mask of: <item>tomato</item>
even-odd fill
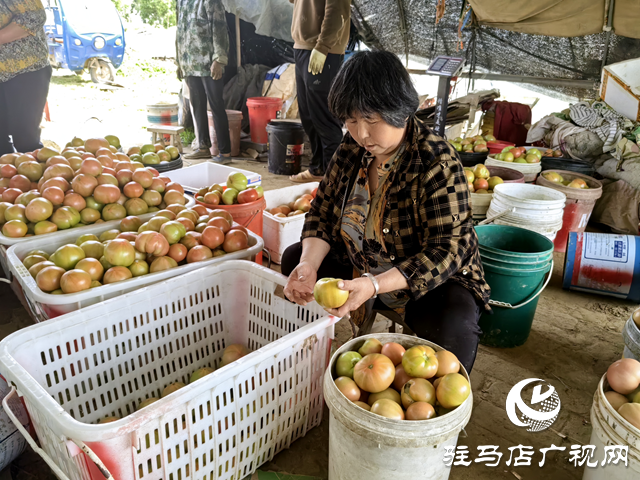
[[[434,408],[431,404],[424,402],[415,402],[408,407],[406,411],[406,420],[426,420],[435,417],[436,413]]]
[[[442,379],[442,377],[440,377],[438,378],[433,381],[433,385],[436,390],[439,384]]]
[[[422,345],[409,348],[404,355],[402,361],[402,365],[406,373],[412,377],[429,379],[436,375],[438,368],[438,361],[434,350],[430,347]]]
[[[361,401],[355,401],[357,402],[352,402],[359,407],[364,409],[365,410],[370,411],[371,407],[368,404]]]
[[[398,365],[402,362],[402,358],[405,352],[405,348],[401,345],[395,342],[390,342],[383,345],[380,353],[390,358],[394,365]]]
[[[386,398],[395,402],[401,405],[401,397],[399,393],[395,390],[391,388],[388,388],[382,392],[370,394],[367,403],[371,406],[378,400]]]
[[[334,309],[339,308],[347,302],[349,295],[349,291],[338,289],[338,283],[342,281],[341,279],[329,278],[324,278],[317,281],[316,285],[314,287],[313,294],[316,301],[319,305],[326,309]]]
[[[623,395],[627,395],[634,391],[640,384],[640,361],[628,358],[626,359],[619,360],[610,365],[607,371],[607,380],[613,390]]]
[[[361,390],[361,394],[359,400],[360,401],[366,403],[368,402],[368,399],[370,395],[369,392],[367,392],[363,390]]]
[[[353,402],[357,401],[360,397],[360,391],[357,385],[351,378],[342,376],[337,378],[334,382],[336,386],[346,398]]]
[[[395,376],[393,384],[394,389],[400,392],[406,382],[413,378],[406,373],[403,368],[401,363],[395,367]]]
[[[364,357],[365,356],[371,354],[379,354],[382,350],[382,346],[381,342],[374,338],[370,338],[365,341],[358,351],[358,353]]]
[[[393,382],[395,375],[395,369],[390,359],[384,355],[378,354],[371,354],[366,356],[355,365],[354,370],[354,379],[359,388],[371,393],[379,393],[388,388]]]
[[[437,401],[445,408],[450,409],[455,408],[459,406],[470,396],[471,390],[469,383],[463,376],[457,373],[454,373],[443,376],[436,390]]]
[[[621,406],[618,412],[624,419],[636,428],[640,429],[640,403],[628,403]]]
[[[363,357],[357,352],[349,351],[345,352],[339,356],[336,362],[336,375],[341,376],[345,376],[353,379],[353,371],[355,366]]]
[[[417,378],[408,381],[403,387],[401,396],[402,404],[406,409],[415,402],[425,402],[435,406],[436,396],[436,390],[430,382],[425,379]]]
[[[616,392],[612,391],[605,392],[605,396],[607,400],[614,410],[618,411],[619,408],[624,404],[629,403],[629,400],[624,396]]]
[[[371,412],[384,417],[391,419],[400,420],[404,420],[405,418],[404,412],[401,406],[395,402],[391,400],[385,399],[380,399],[371,406]]]
[[[445,350],[440,351],[436,352],[436,357],[438,361],[438,369],[435,377],[441,377],[450,373],[458,373],[460,369],[460,364],[455,354]]]

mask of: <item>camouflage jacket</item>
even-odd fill
[[[211,64],[216,61],[223,65],[228,64],[229,38],[224,7],[221,0],[177,0],[177,31],[176,35],[177,61],[183,77],[190,76],[211,76]]]

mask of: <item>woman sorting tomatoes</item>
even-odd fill
[[[475,360],[480,332],[478,321],[489,300],[490,289],[485,280],[478,250],[478,239],[473,228],[470,196],[464,171],[455,149],[414,116],[420,102],[409,75],[395,55],[387,52],[360,52],[344,63],[334,82],[329,97],[330,110],[349,130],[335,154],[306,216],[301,241],[289,247],[282,257],[282,273],[290,276],[284,292],[291,301],[304,305],[313,300],[313,288],[318,279],[329,277],[343,279],[337,287],[349,292],[347,303],[328,312],[341,318],[350,313],[355,323],[360,325],[370,310],[393,310],[404,315],[404,321],[416,334],[454,353],[469,373]]]

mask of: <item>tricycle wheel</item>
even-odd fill
[[[92,63],[90,70],[91,78],[94,83],[109,83],[115,81],[115,70],[112,64],[103,60],[97,60]]]

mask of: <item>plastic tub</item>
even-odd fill
[[[218,165],[208,162],[204,162],[196,165],[178,170],[167,172],[166,176],[174,182],[178,183],[189,193],[195,194],[199,189],[217,184],[225,186],[229,174],[236,172],[242,173],[247,177],[249,186],[256,186],[261,184],[261,175],[257,173],[222,165]]]
[[[473,215],[474,221],[480,221],[486,218],[486,214],[494,194],[477,194],[472,192],[471,196]],[[497,176],[503,179],[504,183],[524,183],[524,175],[518,171],[500,167],[489,166],[487,168],[491,176]]]
[[[247,105],[249,114],[251,135],[251,141],[260,144],[265,144],[269,141],[266,129],[269,122],[274,119],[279,118],[283,103],[282,99],[271,97],[253,97],[247,99]]]
[[[446,447],[455,447],[461,430],[468,424],[472,411],[473,397],[472,393],[463,404],[448,414],[424,421],[399,421],[384,418],[360,408],[346,398],[335,386],[332,375],[337,358],[345,351],[355,350],[369,338],[376,338],[382,342],[398,342],[406,348],[417,345],[428,345],[438,351],[443,349],[437,345],[417,337],[398,334],[376,334],[362,336],[348,342],[335,352],[324,376],[324,397],[330,412],[329,439],[329,480],[386,480],[390,479],[443,480],[449,478],[450,470],[443,461]],[[466,371],[461,367],[461,374],[468,378]]]
[[[640,236],[594,233],[587,232],[583,233],[570,232],[568,242],[563,277],[563,288],[573,290],[604,295],[640,302]]]
[[[495,140],[497,141],[488,141],[487,143],[487,147],[489,150],[489,154],[497,154],[501,153],[503,149],[510,146],[515,147],[515,144],[499,140]]]
[[[179,122],[179,107],[177,103],[173,103],[171,104],[151,104],[146,106],[147,112],[147,122],[151,125],[162,125],[177,126]],[[170,142],[170,135],[166,134],[164,136],[165,141]]]
[[[13,274],[17,278],[27,300],[30,304],[31,314],[37,322],[56,317],[103,301],[160,281],[180,275],[205,266],[235,259],[250,259],[262,253],[263,245],[262,238],[250,232],[250,247],[245,250],[210,259],[205,261],[183,265],[172,269],[132,278],[124,281],[101,286],[73,294],[53,295],[43,292],[36,283],[22,263],[25,254],[32,250],[39,249],[52,253],[59,247],[68,243],[74,243],[80,235],[93,233],[97,235],[114,227],[100,225],[85,229],[81,233],[74,229],[68,230],[54,239],[44,239],[34,238],[29,241],[11,247],[8,251],[8,263]]]
[[[553,240],[557,232],[562,226],[563,211],[566,198],[564,194],[552,189],[535,185],[519,184],[502,184],[495,187],[492,201],[487,213],[487,219],[492,219],[496,225],[507,225],[519,227],[534,231],[542,234]]]
[[[623,358],[632,358],[640,361],[640,330],[631,317],[629,318],[624,327],[622,334],[625,345],[623,353]]]
[[[595,393],[590,418],[592,426],[592,434],[588,444],[596,447],[591,461],[597,462],[597,467],[585,467],[582,480],[637,480],[640,476],[640,430],[629,423],[617,413],[606,399],[604,392],[608,385],[605,374],[599,383]],[[618,445],[628,447],[628,466],[623,462],[604,464],[605,456],[605,447]]]
[[[231,146],[231,151],[230,153],[232,157],[238,157],[240,154],[240,142],[243,116],[241,111],[231,110],[226,110],[228,121]],[[217,156],[219,153],[216,134],[214,126],[213,113],[208,111],[208,116],[210,136],[212,145],[210,150],[212,155]]]
[[[524,174],[525,183],[534,183],[538,175],[542,171],[541,163],[521,163],[507,162],[493,158],[493,155],[489,155],[485,162],[485,166],[493,166],[506,168],[519,171]]]
[[[298,215],[291,217],[282,218],[276,217],[267,211],[280,205],[292,203],[298,197],[304,194],[311,194],[319,185],[318,181],[264,192],[264,197],[266,201],[266,207],[264,214],[263,236],[265,247],[269,252],[273,262],[280,264],[284,251],[291,245],[300,241],[302,231],[305,219],[305,215]]]
[[[596,173],[592,165],[584,161],[568,158],[546,157],[543,156],[541,162],[542,166],[542,170],[561,170],[570,171],[581,174],[591,176]]]
[[[478,164],[482,164],[486,159],[488,154],[487,152],[481,153],[472,153],[459,151],[458,153],[460,157],[462,163],[464,167],[473,167]]]
[[[219,209],[226,210],[232,217],[234,221],[245,227],[259,237],[263,237],[263,214],[266,207],[266,200],[263,198],[253,202],[244,204],[228,205],[220,205],[214,206],[198,201],[197,203],[211,209]],[[262,247],[256,257],[256,262],[262,265]]]
[[[284,276],[250,262],[229,261],[205,267],[41,324],[22,329],[0,342],[0,369],[23,397],[34,424],[43,450],[39,450],[26,431],[21,431],[62,480],[105,480],[216,478],[222,480],[243,479],[322,421],[322,376],[327,364],[336,317],[329,316],[315,303],[302,307],[275,296],[275,289],[287,282]],[[132,408],[147,397],[159,396],[164,387],[178,381],[187,382],[192,372],[202,367],[219,368],[224,347],[239,342],[253,352],[135,413]],[[113,423],[97,425],[99,419],[116,414],[124,418]],[[104,476],[89,457],[93,457],[107,471]]]
[[[301,162],[304,151],[304,141],[305,131],[300,121],[292,120],[273,120],[267,125],[266,129],[268,133],[269,143],[268,172],[279,175],[294,175],[300,173],[301,169]]]
[[[584,232],[596,202],[602,196],[602,184],[597,180],[591,177],[574,172],[562,170],[552,170],[558,173],[566,180],[573,180],[577,178],[583,179],[590,188],[584,190],[575,188],[571,188],[548,180],[543,176],[544,170],[536,181],[536,184],[557,190],[565,194],[567,198],[563,216],[563,228],[558,232],[554,241],[556,251],[565,253],[566,249],[569,232]]]

